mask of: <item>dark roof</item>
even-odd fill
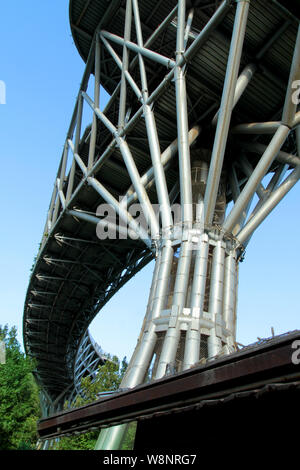
[[[87,431],[95,427],[100,428],[135,420],[139,421],[160,418],[173,414],[188,413],[192,416],[196,412],[214,406],[221,412],[220,406],[228,403],[241,401],[245,411],[250,400],[268,397],[273,393],[285,392],[287,396],[292,397],[295,390],[298,401],[300,392],[300,364],[292,362],[292,355],[297,352],[294,346],[295,340],[299,345],[300,331],[294,331],[247,347],[235,353],[212,360],[203,365],[198,365],[183,372],[157,380],[134,388],[130,390],[120,392],[79,408],[59,413],[39,421],[38,429],[40,437],[44,438]],[[191,422],[191,430],[194,426],[195,422]],[[201,412],[198,417],[201,423]],[[275,414],[281,410],[276,410]]]

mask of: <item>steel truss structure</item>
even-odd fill
[[[81,388],[81,382],[82,378],[86,377],[90,377],[92,381],[96,378],[97,371],[100,366],[106,363],[107,360],[110,360],[109,356],[103,351],[95,341],[88,330],[84,336],[79,348],[76,358],[74,370],[74,384],[73,395],[71,395],[69,400],[71,405],[75,399],[77,395],[83,395]]]
[[[152,259],[156,260],[146,313],[137,345],[121,387],[131,388],[143,383],[146,377],[154,379],[190,368],[202,359],[209,359],[235,351],[236,304],[238,281],[238,264],[255,230],[300,179],[300,115],[297,98],[300,81],[300,37],[299,20],[278,1],[246,0],[214,2],[203,1],[167,0],[155,2],[140,0],[87,1],[70,0],[70,18],[73,37],[86,65],[54,186],[41,247],[28,289],[24,318],[24,338],[27,352],[38,359],[37,377],[53,402],[59,394],[63,399],[74,382],[74,362],[79,343],[91,320],[108,299],[134,274]],[[115,449],[119,447],[126,428],[124,424],[101,432],[96,448]],[[115,221],[96,210],[102,204],[110,205],[116,213]],[[111,229],[118,239],[98,239],[95,228],[100,231]],[[101,111],[100,83],[112,97]],[[90,110],[91,123],[82,131],[85,110]],[[180,219],[174,220],[173,203],[180,205]],[[146,224],[141,224],[136,217],[136,202]],[[129,227],[135,238],[126,237],[123,227]],[[159,204],[160,216],[154,210],[154,204]],[[93,97],[87,92],[93,87]]]
[[[79,396],[84,396],[81,386],[81,380],[86,377],[90,377],[92,381],[96,378],[98,368],[103,365],[106,361],[110,359],[108,355],[102,350],[92,337],[88,329],[81,342],[76,356],[74,370],[74,386],[70,387],[68,398],[68,407],[71,407],[78,395]],[[41,394],[41,400],[42,416],[46,417],[52,414],[64,405],[63,400],[66,400],[66,393],[64,390],[62,394],[58,396],[55,401],[51,400],[44,391]]]

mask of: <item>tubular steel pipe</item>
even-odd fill
[[[143,380],[152,358],[155,345],[156,345],[156,324],[152,321],[159,317],[161,311],[164,307],[169,281],[173,258],[173,249],[170,241],[166,240],[163,248],[162,249],[161,262],[157,282],[155,295],[153,301],[152,313],[149,325],[145,327],[145,331],[141,340],[137,347],[137,351],[134,356],[134,360],[129,365],[124,378],[122,381],[121,386],[131,388],[141,383]]]
[[[125,124],[125,113],[126,115],[125,109],[126,103],[124,91],[123,86],[126,90],[126,84],[125,79],[126,79],[139,100],[143,99],[142,98],[142,94],[139,88],[126,67],[127,61],[125,55],[125,63],[123,58],[123,63],[117,54],[106,39],[102,36],[102,41],[108,51],[109,52],[119,68],[122,72],[122,77],[124,74],[124,83],[121,88],[122,92],[122,95],[120,95],[120,99],[119,110],[122,109],[122,113],[124,113],[124,117],[122,117],[122,125],[118,124],[119,133],[124,128]],[[123,48],[127,50],[126,46]]]
[[[277,131],[281,124],[279,121],[272,121],[268,122],[258,123],[253,123],[241,124],[234,127],[231,131],[232,134],[257,134],[261,135],[268,134],[273,134]]]
[[[185,1],[178,2],[178,12],[176,46],[176,53],[175,82],[176,100],[178,143],[179,171],[182,211],[182,219],[183,225],[191,229],[193,218],[191,172],[190,158],[188,136],[188,124],[187,101],[185,77],[182,68],[178,65],[182,57],[184,50],[185,21],[186,5]],[[180,339],[180,326],[178,322],[178,318],[185,304],[188,284],[192,252],[190,241],[182,241],[175,282],[172,305],[172,310],[175,316],[172,321],[171,317],[169,326],[165,336],[155,376],[155,378],[159,378],[166,374],[167,365],[175,360],[177,350]]]
[[[209,242],[208,235],[203,233],[200,237],[196,252],[195,263],[193,278],[190,306],[191,309],[195,308],[200,309],[200,316],[203,312],[204,301],[205,295],[205,290],[207,270],[208,255],[209,249]]]
[[[211,33],[216,27],[230,8],[230,1],[224,1],[208,23],[185,53],[180,63],[184,65],[186,61],[190,60],[197,51],[204,43],[208,38]],[[145,45],[149,46],[176,15],[177,9],[177,5],[164,21],[159,26],[149,38]],[[108,157],[115,147],[117,143],[115,138],[108,148],[89,172],[89,176],[101,166]],[[80,88],[80,92],[86,89],[92,63],[92,53],[95,51],[93,46],[90,51],[88,60]],[[173,69],[171,71],[163,82],[147,100],[147,104],[151,104],[165,88],[173,76]],[[126,126],[126,128],[122,133],[123,136],[133,127],[141,115],[142,111],[142,107]],[[78,116],[78,103],[77,101],[67,136],[71,137],[76,121],[76,112]],[[71,174],[74,169],[74,162]]]
[[[288,164],[284,164],[282,163],[277,169],[274,173],[274,174],[266,188],[265,193],[265,197],[268,197],[271,193],[274,190],[280,185],[283,179],[285,174],[288,170],[289,169],[289,165]]]
[[[231,0],[224,0],[214,14],[207,23],[187,50],[183,53],[181,58],[178,64],[181,67],[185,65],[185,63],[189,62],[203,45],[208,39],[213,31],[214,31],[224,18],[231,8],[232,4]]]
[[[281,163],[286,164],[294,168],[300,165],[300,158],[296,156],[283,151],[279,151],[276,157],[276,160]],[[267,147],[267,146],[258,142],[241,142],[237,144],[248,151],[252,151],[261,155],[266,151]]]
[[[161,159],[161,154],[154,114],[150,106],[145,104],[145,102],[148,98],[148,87],[145,67],[143,58],[139,53],[139,64],[142,88],[143,90],[143,105],[146,128],[148,139],[151,158],[152,162],[157,193],[162,219],[162,226],[165,230],[169,228],[173,225],[173,221],[171,211],[167,185],[164,171]],[[138,46],[143,47],[143,39],[138,5],[137,0],[133,0],[133,6],[136,29]]]
[[[186,50],[186,48],[188,41],[191,28],[194,17],[195,9],[193,8],[191,8],[188,13],[184,35],[184,50]]]
[[[232,196],[234,203],[235,203],[238,198],[240,194],[240,188],[236,173],[235,167],[234,164],[233,164],[229,173],[229,181],[232,194]],[[254,195],[250,199],[247,205],[243,211],[236,225],[232,228],[232,233],[234,236],[240,231],[244,224],[250,209]]]
[[[125,44],[123,47],[123,52],[121,72],[121,76],[120,97],[119,105],[118,128],[119,130],[123,128],[125,124],[126,105],[127,95],[126,76],[126,72],[128,72],[129,58],[129,53]],[[124,37],[125,41],[130,40],[131,34],[132,10],[132,0],[127,0],[126,3],[125,24],[124,29]]]
[[[152,313],[155,297],[157,287],[159,279],[159,277],[162,261],[162,251],[160,251],[156,259],[153,274],[149,295],[146,313],[144,318],[142,327],[137,341],[137,345],[131,358],[127,370],[128,371],[136,361],[136,357],[139,351],[142,339],[145,332],[145,328],[148,328],[150,324]]]
[[[239,77],[237,81],[236,86],[233,103],[233,108],[234,108],[247,88],[251,81],[254,75],[257,70],[257,65],[253,63],[251,63],[246,66]],[[214,117],[212,121],[212,125],[215,126],[217,125],[220,110],[218,110]]]
[[[193,218],[192,203],[192,195],[191,172],[190,156],[188,138],[188,123],[187,100],[185,75],[182,69],[179,65],[184,51],[184,41],[185,19],[186,4],[185,0],[178,3],[178,18],[176,44],[176,56],[175,79],[176,103],[178,142],[179,174],[181,203],[182,207],[182,222],[191,228]]]
[[[269,121],[271,122],[249,123],[241,124],[234,127],[231,131],[232,134],[257,134],[261,135],[268,134],[274,134],[282,124],[281,121]],[[294,117],[293,121],[289,127],[294,128],[300,124],[300,112],[297,112]]]
[[[297,100],[294,100],[293,97],[294,89],[295,91],[294,83],[300,80],[300,25],[298,26],[298,32],[295,44],[294,54],[292,62],[286,96],[282,117],[282,123],[289,127],[293,127],[293,123],[298,105]]]
[[[239,182],[237,176],[235,167],[233,162],[229,174],[229,180],[231,192],[233,201],[235,202],[240,194],[240,189]]]
[[[66,140],[64,147],[63,157],[62,162],[60,174],[59,179],[60,177],[60,183],[59,190],[63,190],[63,185],[65,178],[66,174],[66,170],[68,157],[68,145]]]
[[[243,172],[247,177],[249,179],[253,172],[253,168],[252,166],[245,156],[246,155],[241,155],[240,159],[238,160],[237,164],[241,169]],[[261,182],[259,184],[256,189],[256,192],[259,198],[261,198],[264,196],[265,190]]]
[[[135,367],[137,363],[136,360],[141,348],[143,338],[145,337],[145,330],[148,330],[151,323],[151,319],[155,296],[156,291],[159,280],[160,271],[162,262],[162,251],[160,251],[156,259],[155,264],[149,296],[148,301],[146,314],[144,318],[141,330],[138,338],[136,347],[135,347],[134,351],[127,368],[126,375],[132,373],[128,371],[130,371],[132,367]],[[123,387],[126,380],[131,380],[124,377]],[[150,365],[151,360],[150,358],[149,363]],[[153,355],[153,352],[150,354]]]
[[[209,246],[208,234],[202,234],[200,237],[196,253],[191,296],[190,305],[192,320],[190,325],[186,334],[186,339],[183,366],[183,370],[187,369],[193,365],[199,360],[201,339],[200,328],[200,320],[203,315],[203,311],[205,296],[207,273]]]
[[[144,186],[141,182],[140,176],[136,167],[134,160],[127,143],[122,139],[117,138],[124,161],[125,164],[136,191],[137,194],[146,219],[150,225],[152,237],[153,239],[159,235],[159,225],[157,220],[152,206]]]
[[[110,428],[104,428],[106,429],[101,429],[101,430],[95,445],[94,450],[101,450],[103,449],[103,445],[106,439],[107,433],[108,433]]]
[[[132,0],[133,4],[134,17],[137,41],[138,46],[142,48],[144,47],[143,41],[143,37],[140,18],[139,9],[138,4],[136,0]],[[147,82],[146,71],[144,63],[143,57],[139,52],[138,57],[140,75],[142,87],[143,98],[145,101],[148,97],[148,87]]]
[[[94,104],[88,95],[84,92],[82,95],[103,123],[114,136],[116,142],[119,146],[123,159],[132,182],[134,186],[147,221],[150,225],[153,239],[159,234],[159,225],[144,186],[141,182],[141,179],[139,174],[133,157],[127,143],[120,135],[115,127],[105,115],[97,108],[95,108]]]
[[[281,183],[287,170],[289,169],[289,165],[285,164],[281,164],[274,173],[274,174],[265,190],[264,194],[263,195],[260,199],[253,211],[248,221],[253,217],[258,210],[268,198],[270,195]]]
[[[277,131],[262,157],[253,172],[237,200],[233,208],[223,224],[223,230],[229,233],[238,221],[248,203],[255,192],[259,184],[265,175],[276,156],[280,150],[288,135],[290,130],[287,126],[281,125]]]
[[[184,53],[179,61],[178,65],[183,66],[191,60],[192,58],[208,39],[211,34],[217,27],[231,7],[231,0],[224,0],[224,1],[188,49]],[[176,69],[174,66],[171,70],[148,98],[145,104],[151,105],[167,87],[173,78]],[[114,139],[95,164],[93,170],[94,173],[100,168],[111,154],[117,144],[116,139]],[[143,111],[142,105],[139,109],[126,125],[124,129],[119,133],[120,137],[126,135],[136,124],[142,115]],[[175,15],[177,8],[176,6],[170,14],[167,24]],[[149,41],[153,39],[155,33],[153,33],[153,37],[149,38]]]
[[[193,366],[199,361],[200,353],[200,348],[201,336],[200,329],[201,327],[199,318],[193,316],[190,324],[186,333],[186,341],[185,346],[184,359],[183,363],[182,370],[186,370]]]
[[[237,233],[240,232],[240,231],[245,224],[247,218],[253,201],[254,195],[250,198],[250,199],[247,205],[243,211],[237,223],[232,230],[233,237],[234,235],[235,237]]]
[[[153,51],[144,47],[139,46],[132,42],[124,39],[116,35],[104,30],[101,30],[100,35],[122,46],[126,46],[129,49],[136,53],[144,55],[147,58],[165,66],[168,68],[175,67],[175,62],[171,59]]]
[[[61,203],[62,209],[64,210],[66,206],[65,201],[65,197],[62,191],[60,190],[58,190],[59,199]]]
[[[81,94],[79,94],[78,99],[77,120],[76,130],[75,137],[75,141],[74,152],[78,154],[78,150],[80,139],[81,127],[82,123],[83,103],[83,99]],[[73,156],[73,159],[71,169],[69,174],[67,191],[66,198],[66,203],[68,203],[71,197],[73,190],[75,174],[75,159]]]
[[[172,304],[172,311],[168,328],[165,336],[155,377],[155,379],[161,378],[165,375],[168,364],[172,364],[175,360],[181,333],[178,317],[180,316],[185,305],[189,279],[189,275],[192,253],[191,242],[186,241],[181,243],[181,249],[177,269],[174,290]]]
[[[292,188],[299,180],[300,176],[300,166],[298,166],[275,191],[273,191],[269,197],[263,205],[251,219],[237,236],[239,243],[244,244],[257,228],[271,212],[283,198]]]
[[[71,139],[68,139],[67,143],[72,152],[73,156],[75,159],[83,174],[85,177],[87,174],[87,168],[78,154],[78,153],[75,152],[75,148],[73,143]]]
[[[187,133],[188,135],[188,125],[185,80],[183,70],[177,67],[176,70],[176,76],[175,80],[176,92],[177,121],[178,133],[178,154],[179,162],[180,184],[180,190],[182,210],[182,218],[183,224],[191,225],[192,221],[192,198],[191,177],[190,154]]]
[[[154,299],[157,286],[158,278],[162,255],[161,249],[158,253],[155,263],[152,279],[147,306],[145,317],[145,322],[151,319],[152,312]]]
[[[48,212],[47,217],[46,225],[45,230],[46,228],[47,234],[51,229],[51,228],[54,224],[56,220],[53,213],[55,203],[57,196],[57,192],[58,194],[57,188],[56,181],[55,181],[50,203]]]
[[[296,142],[297,150],[298,158],[299,156],[300,157],[300,131],[300,126],[298,126],[298,128],[297,126],[295,130],[296,136]],[[300,158],[299,161],[300,163]]]
[[[126,432],[128,428],[128,424],[126,423],[110,427],[109,429],[103,429],[100,434],[95,446],[94,450],[119,450],[125,437]]]
[[[263,46],[257,54],[256,53],[255,59],[260,61],[273,45],[289,27],[291,25],[291,21],[292,20],[288,19],[282,25],[270,38]]]
[[[238,1],[230,48],[221,104],[210,166],[206,191],[204,199],[205,207],[205,224],[209,226],[212,222],[223,163],[227,140],[233,106],[238,74],[241,58],[246,28],[249,9],[249,0]]]
[[[227,329],[232,332],[233,336],[236,329],[236,315],[235,308],[236,304],[237,282],[237,256],[236,251],[231,251],[225,259],[224,272],[224,283],[223,306],[223,317]],[[232,340],[235,340],[234,335]]]
[[[212,268],[210,284],[210,288],[209,305],[208,309],[212,316],[212,320],[214,323],[214,328],[212,329],[208,338],[208,357],[212,357],[218,354],[221,350],[222,346],[220,338],[217,331],[217,322],[222,318],[223,308],[223,297],[224,275],[225,246],[223,241],[218,241],[213,251]]]
[[[142,239],[149,239],[148,233],[137,223],[130,213],[125,210],[120,204],[102,184],[97,180],[95,178],[89,177],[87,180],[90,185],[100,194],[103,199],[115,209],[118,214],[129,227]]]
[[[169,162],[173,159],[173,157],[177,155],[178,147],[178,139],[175,139],[164,151],[161,155],[161,163],[165,168]],[[188,132],[188,137],[189,147],[193,144],[200,134],[201,130],[201,126],[195,126]],[[141,181],[146,188],[154,179],[154,170],[153,165],[148,171],[141,176]],[[129,205],[137,199],[137,195],[132,185],[123,197],[127,199],[127,205]]]
[[[264,195],[259,201],[253,210],[251,214],[248,219],[247,223],[250,221],[263,205],[268,198],[276,188],[281,182],[285,174],[289,167],[289,165],[285,164],[287,165],[282,164],[282,165],[278,167],[267,187]],[[247,246],[253,234],[252,232],[252,234],[243,245]],[[236,232],[233,234],[235,235],[241,231],[243,227],[239,227],[241,228]]]
[[[152,43],[156,40],[160,33],[166,28],[176,15],[177,13],[177,4],[170,13],[162,22],[150,36],[145,43],[145,47],[150,47]],[[120,81],[103,112],[106,114],[113,103],[117,97],[118,94],[120,90],[121,83]],[[129,71],[136,64],[137,60],[137,56],[135,56],[132,61],[131,60],[129,67]]]
[[[63,190],[63,184],[65,179],[67,162],[68,156],[68,144],[69,143],[65,142],[62,160],[61,162],[61,166],[59,178],[59,187],[57,188],[58,192],[59,195]],[[57,199],[54,210],[54,212],[52,220],[52,224],[54,224],[57,219],[60,204],[59,200],[60,199]],[[62,206],[63,211],[66,207],[62,205]],[[65,202],[65,195],[64,197],[64,204]],[[62,201],[61,197],[60,201]]]
[[[95,50],[95,68],[94,73],[95,73],[94,96],[94,102],[96,107],[99,108],[100,106],[100,68],[101,64],[100,57],[100,43],[99,38],[100,37],[96,36],[95,41],[96,41]],[[93,113],[93,117],[91,133],[90,140],[88,160],[88,171],[93,167],[94,161],[96,144],[97,128],[97,121],[95,113]]]
[[[90,49],[87,61],[85,67],[82,79],[80,84],[79,91],[76,102],[73,112],[70,124],[68,130],[66,139],[71,138],[72,138],[74,131],[74,130],[76,123],[78,111],[78,104],[81,92],[86,90],[87,89],[91,71],[92,65],[92,59],[94,51],[94,43],[93,43]]]
[[[171,212],[169,196],[163,165],[161,159],[161,155],[158,136],[154,116],[150,106],[145,105],[144,110],[144,114],[148,138],[150,153],[152,161],[156,188],[162,219],[162,226],[163,230],[169,229],[173,224],[173,220]]]
[[[295,128],[300,125],[300,111],[298,111],[295,115],[295,116],[292,127]]]
[[[90,214],[76,210],[71,210],[67,209],[67,213],[73,217],[96,225],[105,229],[109,228],[108,229],[115,233],[119,232],[124,238],[128,237],[128,230],[120,225],[116,225],[108,221],[99,218]],[[149,249],[152,249],[152,241],[149,237],[141,239],[146,245]]]

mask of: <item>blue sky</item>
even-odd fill
[[[6,105],[0,105],[0,152],[2,176],[0,188],[2,212],[0,238],[1,255],[0,286],[0,324],[17,325],[18,337],[22,344],[22,320],[24,303],[31,267],[39,245],[58,165],[82,75],[84,66],[72,40],[68,18],[68,0],[20,0],[16,2],[4,2],[1,6],[0,33],[1,60],[0,77],[6,84]],[[244,344],[255,342],[257,337],[270,337],[272,325],[276,335],[299,328],[300,299],[299,278],[300,252],[299,248],[300,232],[299,210],[300,188],[299,182],[253,237],[247,251],[245,261],[240,266],[240,280],[238,310],[238,341]],[[104,349],[121,357],[130,356],[136,341],[145,311],[150,284],[152,263],[116,295],[98,316],[91,326],[93,336]]]

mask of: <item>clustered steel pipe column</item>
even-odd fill
[[[125,374],[120,385],[121,388],[131,388],[143,382],[150,365],[157,339],[155,320],[159,315],[164,306],[173,258],[173,249],[170,241],[166,241],[156,262],[153,279],[153,288],[155,285],[155,295],[151,291],[149,302],[152,306],[152,311],[149,309],[149,320],[145,319],[141,334],[136,347]],[[114,450],[119,449],[127,429],[127,424],[117,426],[101,431],[100,435],[94,450],[101,449]]]
[[[174,251],[172,247],[171,241],[166,241],[164,246],[162,249],[161,258],[157,259],[160,263],[156,285],[156,289],[153,300],[153,305],[150,320],[146,323],[143,335],[141,340],[136,347],[137,351],[134,355],[133,361],[130,361],[126,374],[122,383],[122,387],[132,387],[142,382],[144,378],[151,361],[157,337],[155,330],[156,330],[155,320],[158,318],[165,305],[169,280],[172,264]]]
[[[153,175],[156,185],[159,202],[162,206],[162,236],[152,282],[147,311],[137,345],[120,387],[133,387],[143,382],[155,355],[152,377],[156,379],[164,376],[170,370],[182,370],[192,366],[200,360],[200,347],[202,331],[207,332],[208,356],[213,356],[219,353],[226,342],[225,327],[225,318],[223,314],[223,292],[225,281],[225,267],[226,244],[221,239],[215,243],[214,236],[204,227],[204,197],[207,184],[209,152],[201,151],[207,161],[200,160],[191,166],[190,144],[187,107],[187,100],[183,54],[185,53],[186,9],[185,1],[178,2],[176,58],[174,77],[176,96],[179,173],[182,231],[178,247],[178,259],[174,254],[171,225],[169,198],[164,177],[163,166],[165,159],[160,154],[153,112],[148,104],[148,97],[146,75],[142,55],[146,54],[142,39],[137,0],[132,2],[137,33],[138,48],[134,48],[128,41],[118,39],[119,43],[138,52],[142,89],[141,97],[153,166]],[[126,426],[122,425],[102,432],[98,441],[97,448],[108,449],[117,449],[126,431]],[[250,66],[242,77],[239,88],[235,90],[239,59],[234,64],[235,80],[231,81],[232,100],[236,90],[236,103],[249,81],[253,70]],[[234,327],[235,283],[227,281],[226,287],[226,298],[230,319],[227,323]],[[242,26],[243,33],[247,15],[248,2],[241,2],[237,9],[236,30]],[[219,217],[224,218],[225,207],[216,196],[210,222],[217,221]],[[234,37],[234,46],[230,57],[233,58],[235,48],[241,49],[239,33],[235,30]],[[193,249],[192,234],[195,228],[198,236],[197,247]],[[199,180],[195,179],[192,190],[192,173],[199,171]],[[227,337],[231,338],[231,347],[234,340],[234,331],[227,331]],[[106,32],[102,36],[117,41],[115,37]],[[170,278],[172,268],[175,273],[172,282]],[[179,358],[179,350],[182,351],[183,357]],[[236,256],[232,255],[230,260],[236,260]],[[234,278],[230,270],[230,281]],[[204,307],[208,310],[205,318]],[[187,21],[192,22],[192,14]],[[221,201],[224,196],[221,190]],[[229,298],[232,292],[234,299]],[[247,77],[245,84],[244,75]]]

